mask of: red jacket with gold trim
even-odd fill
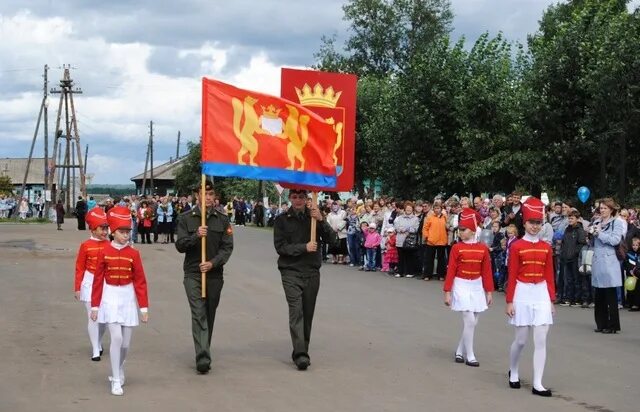
[[[509,251],[508,272],[508,277],[506,299],[506,303],[512,303],[514,296],[517,282],[530,283],[539,283],[545,281],[549,294],[550,300],[555,302],[555,286],[553,260],[553,253],[550,245],[543,241],[539,241],[535,243],[530,242],[524,239],[519,239],[512,244]]]
[[[148,308],[148,304],[147,283],[139,251],[129,246],[119,250],[113,247],[111,243],[107,243],[99,255],[93,284],[92,297],[92,307],[99,307],[101,302],[103,289],[103,282],[115,286],[122,286],[133,283],[134,288],[138,303],[139,309]]]
[[[477,243],[469,244],[460,242],[455,244],[451,248],[446,277],[443,289],[446,293],[452,290],[455,277],[470,280],[474,280],[482,277],[483,288],[487,292],[492,292],[494,288],[490,256],[489,251],[486,245],[482,243]]]
[[[76,260],[75,271],[74,291],[80,291],[81,285],[84,275],[85,270],[91,273],[95,273],[98,256],[99,253],[108,242],[105,240],[99,240],[91,238],[82,243],[79,248]]]

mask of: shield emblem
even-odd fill
[[[338,191],[351,191],[354,183],[354,170],[356,106],[357,76],[350,74],[325,72],[309,70],[302,70],[283,68],[281,72],[281,96],[292,101],[296,101],[312,110],[332,126],[334,133],[330,137],[333,148],[333,160],[336,168],[337,180],[337,185],[331,189]],[[322,190],[318,188],[305,186],[310,190]]]
[[[277,117],[273,118],[264,115],[260,117],[260,124],[262,129],[270,134],[270,135],[275,136],[281,134],[283,131],[283,122],[281,118]]]

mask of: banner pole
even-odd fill
[[[206,193],[205,186],[206,182],[206,178],[205,174],[201,174],[201,226],[206,226],[206,203],[205,199]],[[201,263],[206,263],[206,235],[201,238]],[[206,298],[206,272],[201,272],[201,282],[202,298]]]
[[[317,221],[314,217],[311,220],[311,228],[310,241],[315,242],[316,240],[316,233]],[[318,208],[317,197],[317,192],[313,191],[315,192],[312,192],[312,208]]]

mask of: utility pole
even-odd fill
[[[28,176],[33,155],[34,146],[36,142],[41,120],[44,113],[44,145],[45,143],[44,151],[45,155],[44,164],[44,171],[45,183],[47,179],[47,163],[48,151],[47,144],[48,146],[47,131],[47,110],[48,102],[47,98],[48,94],[47,91],[48,77],[47,79],[48,66],[44,65],[44,72],[43,97],[41,103],[37,122],[31,146],[21,190],[20,196],[24,197]],[[48,214],[48,209],[46,206],[46,195],[45,197],[45,209]],[[45,191],[46,189],[46,182],[45,184]]]
[[[174,159],[178,160],[179,159],[180,141],[181,133],[182,132],[178,131],[177,142],[176,154],[176,158]]]
[[[48,218],[49,214],[49,202],[47,199],[47,193],[50,193],[49,180],[49,173],[50,173],[48,153],[48,107],[49,103],[48,94],[48,71],[49,67],[45,63],[44,70],[44,85],[43,89],[44,103],[44,180],[45,178],[44,187],[44,210],[43,217]]]
[[[85,147],[84,164],[84,173],[86,177],[87,166],[88,150],[88,143]]]
[[[143,176],[142,189],[141,194],[142,196],[146,195],[146,186],[147,174],[148,166],[150,151],[151,139],[151,135],[148,143],[147,148],[145,162],[145,166]]]
[[[83,93],[79,88],[74,88],[73,81],[70,76],[70,65],[63,65],[64,72],[59,84],[60,89],[56,90],[51,90],[51,94],[60,94],[56,124],[56,128],[54,144],[53,161],[49,178],[49,182],[51,186],[55,180],[55,174],[57,169],[62,169],[60,183],[60,187],[64,181],[63,177],[66,173],[65,201],[66,205],[66,210],[70,210],[72,193],[71,186],[70,168],[71,169],[78,169],[80,181],[80,191],[83,196],[86,196],[86,189],[85,170],[81,153],[80,139],[77,124],[73,95]],[[61,124],[63,108],[64,103],[64,136],[66,145],[65,149],[64,164],[55,164],[55,159],[60,157],[60,140],[63,136],[63,131]],[[61,190],[56,190],[56,194],[62,195]],[[73,156],[70,155],[73,149]],[[73,139],[73,145],[70,143]]]
[[[76,170],[74,167],[72,170],[71,168],[72,174],[72,188],[71,205],[73,205],[76,200]],[[75,141],[71,141],[71,152],[72,164],[75,164]]]
[[[33,152],[38,132],[43,112],[45,103],[44,97],[43,99],[40,108],[35,130],[31,145],[28,159],[25,172],[20,195],[21,197],[25,197],[25,190],[30,166],[33,154]]]
[[[154,176],[153,171],[154,167],[153,162],[153,121],[150,121],[150,139],[149,143],[150,161],[150,186],[151,188],[150,193],[153,197],[155,191],[154,182]]]

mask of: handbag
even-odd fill
[[[591,275],[591,271],[594,252],[592,248],[586,245],[581,251],[578,271],[582,275],[586,276]]]
[[[626,244],[624,236],[622,236],[620,241],[619,244],[615,246],[615,250],[617,259],[620,261],[625,261],[626,257],[628,251],[627,244]],[[612,221],[612,229],[615,223],[615,219],[613,223]]]
[[[417,233],[409,233],[406,237],[403,243],[403,248],[409,249],[413,249],[417,248],[418,244],[416,243],[418,242]]]

